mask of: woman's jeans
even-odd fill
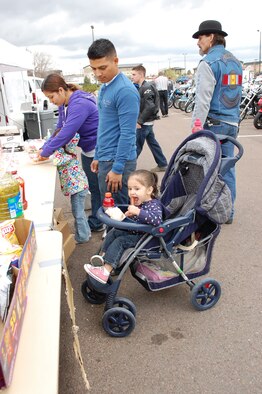
[[[85,203],[86,197],[88,193],[88,189],[86,189],[82,191],[74,194],[70,196],[71,200],[72,213],[74,217],[75,221],[74,223],[75,225],[75,238],[76,242],[80,243],[87,242],[91,236],[91,232],[85,212]]]
[[[103,257],[105,262],[109,264],[114,268],[118,266],[122,255],[126,249],[130,248],[135,246],[140,238],[141,238],[141,234],[132,234],[123,230],[113,229],[108,232],[101,249],[105,254]]]
[[[136,160],[131,160],[133,161],[127,161],[125,165],[124,170],[122,177],[122,189],[120,190],[116,193],[112,193],[113,199],[114,197],[115,204],[119,205],[120,204],[125,204],[125,205],[129,204],[128,190],[127,183],[128,177],[136,168]],[[112,161],[99,161],[98,179],[101,196],[103,200],[105,194],[108,190],[107,189],[107,184],[105,180],[107,175],[111,170],[114,162]]]
[[[88,220],[91,230],[96,230],[103,225],[102,224],[99,220],[98,220],[96,216],[97,212],[101,205],[101,198],[98,181],[98,177],[97,174],[92,172],[90,166],[93,160],[93,158],[92,157],[88,157],[82,154],[81,155],[82,167],[87,176],[89,185],[89,189],[91,193],[91,215],[89,215]]]
[[[237,138],[238,131],[238,127],[221,122],[219,125],[210,125],[207,123],[205,123],[204,128],[205,130],[209,130],[215,134],[221,134],[233,137],[233,138]],[[224,181],[228,186],[231,192],[233,207],[231,218],[233,218],[234,214],[234,204],[236,197],[236,182],[235,167],[233,166],[223,177]],[[231,142],[221,143],[222,155],[225,157],[234,157],[234,146]]]

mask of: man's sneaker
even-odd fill
[[[93,255],[90,260],[91,265],[98,267],[99,266],[103,266],[104,264],[104,260],[102,256],[98,255]]]
[[[231,218],[224,224],[232,224],[233,222],[233,218]]]
[[[103,223],[100,227],[96,228],[91,228],[91,232],[101,232],[105,230],[106,229],[106,225],[104,224]]]
[[[107,229],[105,229],[102,235],[102,239],[103,241],[106,237],[107,233]]]
[[[95,267],[90,264],[85,264],[84,267],[85,271],[92,277],[99,282],[103,284],[106,284],[108,280],[109,276],[110,273],[108,272],[104,266],[99,267]]]
[[[167,167],[167,166],[162,167],[156,166],[156,167],[151,169],[150,171],[153,172],[162,172],[166,171]]]

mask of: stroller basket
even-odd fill
[[[216,238],[219,233],[219,225],[209,222],[210,234],[201,239],[191,246],[186,246],[186,242],[190,242],[190,237],[185,241],[185,245],[179,245],[173,250],[172,257],[182,271],[186,274],[188,279],[192,279],[209,273],[213,247],[216,239]],[[149,291],[158,291],[164,288],[172,287],[185,281],[183,277],[178,272],[172,263],[170,259],[162,255],[157,259],[152,259],[138,255],[134,263],[130,266],[132,275]]]

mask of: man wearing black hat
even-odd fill
[[[197,32],[193,34],[193,38],[198,39],[197,45],[198,45],[200,54],[205,57],[199,63],[196,75],[196,86],[195,105],[192,120],[192,126],[198,117],[206,129],[210,130],[216,134],[224,134],[236,138],[239,126],[240,104],[242,89],[242,67],[239,61],[230,52],[225,49],[226,44],[225,39],[227,33],[223,31],[220,22],[213,20],[208,20],[201,23]],[[233,223],[234,209],[234,203],[236,195],[236,190],[235,169],[231,168],[223,178],[231,190],[233,209],[231,217],[227,224]],[[234,147],[232,143],[228,142],[222,145],[222,154],[226,157],[234,157]]]

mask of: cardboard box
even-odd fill
[[[64,262],[68,262],[67,261],[75,249],[76,244],[75,242],[74,235],[70,232],[70,227],[67,221],[64,219],[63,210],[62,208],[55,208],[54,211],[54,230],[60,231],[62,233],[63,237],[63,244],[64,258]]]
[[[63,242],[64,260],[66,262],[67,262],[69,258],[75,249],[76,245],[75,241],[74,236],[73,234],[70,234],[68,238]]]
[[[65,219],[63,212],[63,208],[54,208],[53,218],[54,224],[55,226],[58,222],[62,221],[66,220]]]
[[[6,321],[5,324],[0,324],[0,388],[8,387],[10,384],[12,379],[16,355],[18,347],[27,301],[26,290],[30,272],[37,247],[36,244],[36,236],[33,222],[25,219],[17,219],[15,222],[15,232],[20,244],[24,246],[19,261],[19,268],[14,290]]]
[[[67,221],[63,220],[64,221],[56,222],[58,223],[54,226],[54,230],[60,231],[62,233],[63,237],[63,243],[65,243],[65,242],[70,235],[72,235],[70,229],[69,225]]]

